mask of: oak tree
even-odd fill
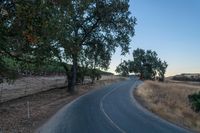
[[[85,1],[79,0],[69,0],[67,1],[60,1],[57,3],[61,5],[60,10],[63,12],[62,17],[57,24],[62,25],[57,35],[57,52],[58,58],[63,65],[66,65],[67,63],[71,63],[71,68],[66,68],[66,72],[68,73],[68,91],[73,92],[76,81],[77,76],[77,72],[78,66],[81,61],[81,56],[85,56],[87,63],[92,69],[99,68],[108,68],[112,55],[115,51],[116,47],[121,47],[123,55],[129,51],[129,45],[130,39],[134,34],[135,18],[130,16],[129,5],[129,0],[89,0]]]

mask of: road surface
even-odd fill
[[[138,104],[138,103],[135,99],[132,94],[133,90],[137,85],[141,83],[141,82],[135,79],[129,79],[131,80],[124,81],[110,85],[92,92],[83,96],[69,104],[64,107],[57,113],[45,124],[36,131],[42,133],[190,133],[185,129],[181,128],[166,121],[160,118],[149,112]]]

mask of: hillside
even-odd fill
[[[200,73],[184,73],[182,74],[173,76],[172,79],[172,80],[185,81],[193,81],[200,82]]]

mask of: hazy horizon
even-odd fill
[[[130,2],[130,10],[133,16],[137,18],[137,24],[135,28],[135,35],[132,39],[130,46],[130,53],[125,56],[120,56],[120,49],[117,50],[112,59],[110,66],[109,72],[115,73],[116,66],[123,60],[132,59],[132,53],[133,49],[139,48],[146,49],[144,50],[150,49],[156,51],[159,57],[163,60],[167,61],[168,65],[166,76],[170,76],[183,73],[200,73],[200,63],[197,58],[200,57],[200,44],[199,46],[200,38],[200,25],[199,27],[200,19],[200,1],[196,0],[189,1],[187,0],[167,0],[169,1],[161,0],[150,1],[146,0],[135,0]]]

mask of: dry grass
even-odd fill
[[[168,82],[162,83],[151,81],[145,81],[144,84],[140,85],[135,92],[136,98],[147,108],[153,112],[166,119],[179,125],[192,129],[192,130],[200,132],[200,114],[195,112],[190,108],[190,104],[188,100],[188,95],[200,91],[200,86],[196,84],[179,82],[175,82],[175,83],[168,80]]]
[[[89,84],[79,85],[75,88],[78,89],[78,93],[71,95],[65,91],[67,90],[65,89],[54,89],[30,95],[16,99],[11,100],[3,103],[0,103],[0,133],[31,133],[48,119],[63,106],[78,97],[96,88],[110,84],[125,79],[119,78],[115,78],[113,79],[101,80],[96,82],[95,84]],[[30,118],[27,117],[27,101],[29,101],[30,105]]]

